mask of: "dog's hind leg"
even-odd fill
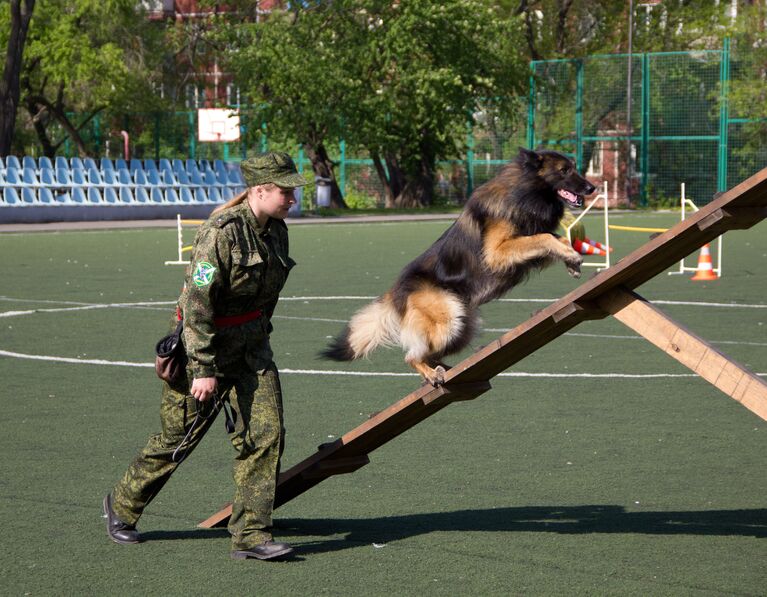
[[[432,366],[434,359],[444,354],[447,348],[461,331],[464,325],[464,306],[456,297],[446,291],[428,286],[412,293],[408,298],[400,332],[400,342],[407,352],[404,360],[415,369],[430,383],[435,386],[444,383],[445,367],[439,364]]]

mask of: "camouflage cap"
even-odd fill
[[[302,175],[298,174],[296,167],[292,159],[286,152],[269,152],[260,154],[242,161],[240,165],[242,174],[246,184],[250,187],[270,183],[283,187],[297,187],[306,185],[307,181]]]

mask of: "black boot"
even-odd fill
[[[268,541],[246,550],[235,550],[231,552],[232,559],[247,559],[252,558],[262,560],[276,559],[290,554],[294,551],[288,544],[280,542]]]
[[[112,499],[111,494],[107,494],[103,501],[103,508],[106,519],[106,523],[107,533],[111,540],[119,544],[134,544],[140,542],[140,536],[134,525],[129,525],[118,519],[112,508]]]

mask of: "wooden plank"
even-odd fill
[[[488,380],[585,320],[605,317],[609,311],[620,313],[626,324],[640,327],[643,335],[761,417],[765,419],[765,383],[667,318],[653,311],[654,326],[645,325],[637,312],[646,305],[627,293],[677,263],[683,258],[728,230],[748,228],[767,217],[767,167],[720,196],[688,218],[633,252],[612,267],[601,272],[558,301],[547,307],[449,370],[444,385],[438,388],[423,386],[327,446],[280,475],[275,502],[275,508],[299,495],[333,473],[333,465],[327,465],[326,475],[320,474],[325,462],[344,462],[349,466],[363,461],[354,459],[369,453],[454,401],[474,398],[490,388]],[[213,520],[222,525],[228,517],[226,507],[203,523]]]
[[[641,335],[664,352],[690,369],[763,419],[767,421],[767,383],[741,365],[728,358],[704,340],[674,321],[653,305],[634,292],[621,288],[616,288],[603,297],[601,303],[603,308],[628,327]]]

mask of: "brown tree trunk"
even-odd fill
[[[331,192],[331,207],[341,209],[347,209],[348,207],[344,200],[343,195],[336,179],[334,171],[334,163],[330,158],[322,142],[313,143],[309,142],[305,144],[311,163],[313,171],[315,175],[330,180]]]
[[[23,52],[35,2],[35,0],[10,0],[11,25],[2,80],[0,80],[0,156],[4,157],[10,154],[11,149],[20,94],[20,78],[22,67]]]

